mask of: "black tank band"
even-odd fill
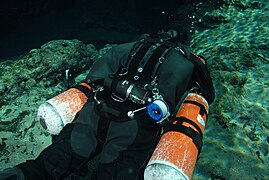
[[[79,85],[74,86],[73,88],[77,89],[84,93],[87,97],[88,98],[91,96],[92,92],[90,89],[84,86],[79,84]]]

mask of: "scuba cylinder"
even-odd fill
[[[37,114],[37,117],[40,122],[40,123],[44,129],[48,132],[54,135],[58,135],[62,129],[65,125],[72,122],[77,112],[80,111],[83,106],[87,101],[88,98],[91,93],[91,88],[88,84],[84,83],[82,83],[78,85],[69,89],[58,95],[48,100],[39,106]]]
[[[144,172],[144,180],[170,180],[175,179],[177,180],[182,179],[187,180],[191,179],[192,175],[198,155],[202,146],[202,139],[209,109],[208,104],[204,97],[196,93],[189,93],[177,113],[175,121],[171,125],[168,132],[164,133],[161,138],[155,150],[150,159]]]

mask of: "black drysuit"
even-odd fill
[[[104,103],[98,105],[92,96],[76,116],[74,121],[63,128],[60,134],[54,138],[52,145],[48,147],[34,160],[28,161],[17,166],[22,169],[25,175],[26,179],[61,179],[76,170],[86,162],[97,154],[100,154],[100,159],[97,174],[98,179],[105,180],[113,179],[117,180],[121,180],[143,179],[143,171],[160,137],[161,126],[152,121],[147,114],[143,110],[136,113],[132,119],[127,116],[127,112],[135,110],[144,106],[127,100],[123,102],[116,102],[110,98],[110,94],[106,92],[105,95],[97,97]],[[184,93],[191,85],[194,66],[187,58],[190,52],[189,48],[179,43],[177,48],[172,48],[158,69],[157,74],[159,78],[157,87],[173,113],[177,102]],[[125,66],[130,58],[130,52],[136,45],[138,41],[115,46],[101,58],[94,63],[87,77],[86,82],[92,83],[98,80],[106,78],[117,73],[120,67]],[[107,107],[118,112],[121,114],[115,115],[110,111],[106,111]]]

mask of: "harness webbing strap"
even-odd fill
[[[195,101],[187,100],[185,100],[184,103],[188,103],[193,104],[199,107],[200,107],[200,112],[198,112],[202,115],[204,115],[205,113],[206,117],[207,118],[208,118],[208,114],[204,106],[201,104]]]
[[[118,82],[122,79],[121,78],[120,76],[116,76],[112,79],[111,86],[111,91],[113,92],[117,92],[117,91],[116,88],[117,90],[117,86]]]
[[[162,54],[167,48],[168,47],[160,46],[159,46],[152,55],[153,56],[149,57],[147,64],[146,64],[142,74],[141,77],[140,82],[144,83],[145,84],[149,83],[151,79],[151,75],[154,67],[156,63]]]
[[[129,57],[130,59],[127,63],[126,68],[129,68],[131,63],[135,57],[138,51],[142,49],[142,47],[146,44],[140,42],[136,43],[131,51],[130,50]]]
[[[151,77],[152,80],[156,75],[158,69],[161,64],[165,61],[166,57],[170,52],[173,48],[171,46],[170,48],[166,48],[165,50],[162,54],[158,59],[158,60],[155,65],[152,71],[150,72],[152,72]]]
[[[174,117],[175,117],[182,104],[183,104],[190,91],[191,90],[186,90],[185,92],[180,98],[175,108],[175,110],[173,116]]]
[[[84,93],[87,97],[88,98],[91,96],[92,92],[91,90],[86,87],[82,85],[77,85],[72,88],[74,88],[79,90]]]
[[[154,44],[156,45],[152,45],[148,50],[140,62],[137,68],[136,76],[138,76],[139,77],[142,73],[144,70],[144,68],[152,55],[153,55],[155,51],[160,45],[161,44]]]
[[[200,154],[201,149],[203,144],[203,135],[201,129],[194,123],[190,120],[184,117],[177,117],[177,123],[175,124],[170,125],[169,130],[172,131],[176,131],[182,133],[191,138],[193,142],[197,148]],[[189,127],[183,125],[183,122],[186,122],[190,124],[196,128],[197,130],[196,132],[193,128]]]
[[[193,126],[194,128],[195,126],[195,128],[199,133],[201,136],[203,134],[202,131],[198,125],[192,121],[184,117],[176,117],[175,120],[177,120],[176,126],[177,125],[181,125],[179,126],[183,125],[184,121],[185,122]]]
[[[147,36],[145,39],[147,41],[153,43],[160,43],[160,38],[156,37]],[[178,44],[177,43],[165,40],[162,42],[161,43],[163,45],[169,47],[174,47]]]
[[[153,79],[154,79],[157,73],[159,67],[165,59],[165,58],[169,53],[169,52],[177,46],[177,43],[164,40],[161,39],[156,37],[147,36],[145,37],[136,44],[130,54],[130,59],[127,65],[128,72],[125,77],[126,77],[131,80],[133,79],[134,80],[139,81],[140,84],[147,84]]]
[[[135,51],[133,55],[131,55],[130,63],[129,64],[127,68],[128,68],[128,72],[126,76],[129,78],[127,79],[133,79],[133,78],[135,75],[136,71],[141,59],[142,59],[150,47],[152,45],[149,43],[142,43],[142,47],[141,45],[140,48]]]

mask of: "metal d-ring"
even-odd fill
[[[123,102],[127,100],[127,98],[124,99],[118,96],[114,93],[113,94],[112,92],[111,97],[114,101],[121,102]]]
[[[165,59],[162,55],[158,60],[158,61],[160,64],[163,63],[163,62]]]
[[[128,73],[128,69],[126,68],[122,68],[120,73],[117,75],[122,76],[123,76],[127,74]]]

